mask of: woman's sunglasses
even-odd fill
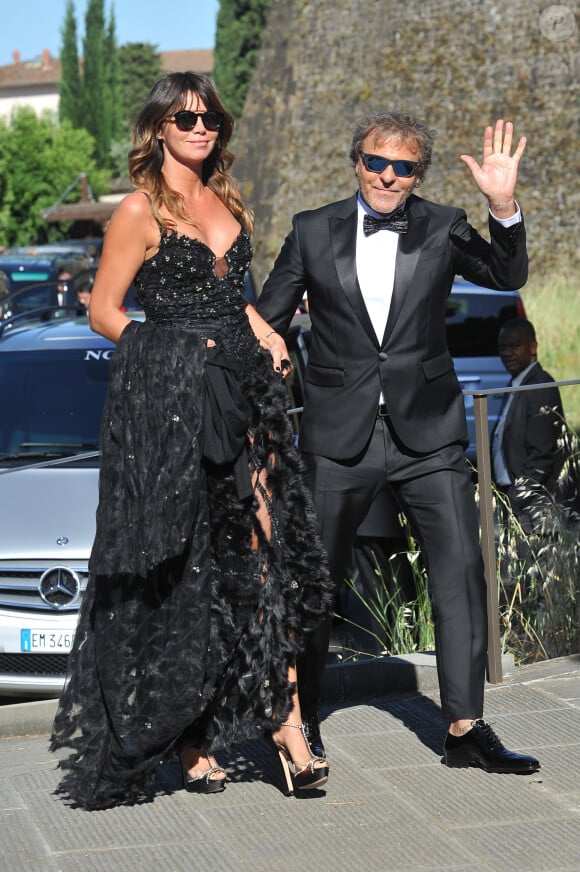
[[[219,130],[224,120],[224,113],[212,110],[203,112],[196,112],[188,110],[181,110],[164,119],[167,122],[174,122],[179,130],[184,131],[190,131],[194,129],[197,123],[198,119],[201,119],[202,123],[206,130],[211,131]]]
[[[377,155],[368,154],[363,152],[359,152],[361,160],[368,171],[375,173],[382,173],[387,167],[391,165],[396,176],[404,178],[409,178],[415,174],[420,163],[408,160],[393,160]]]

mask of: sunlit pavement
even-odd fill
[[[417,690],[390,694],[387,687],[375,698],[361,701],[354,692],[357,677],[341,678],[341,700],[326,705],[322,727],[332,773],[326,788],[297,798],[285,798],[277,758],[264,740],[249,743],[220,761],[229,768],[227,791],[207,797],[189,794],[180,789],[177,763],[160,767],[158,792],[151,803],[91,813],[72,808],[53,794],[59,775],[46,743],[55,701],[0,707],[0,809],[0,869],[12,870],[164,870],[220,870],[346,872],[441,870],[548,872],[580,870],[580,656],[518,668],[499,685],[487,686],[485,717],[509,748],[534,754],[543,762],[543,770],[531,776],[490,775],[476,769],[450,770],[440,763],[445,730],[436,692],[426,679],[416,681]],[[351,700],[344,694],[352,686]]]

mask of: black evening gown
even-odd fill
[[[172,232],[163,232],[159,252],[142,266],[135,281],[147,320],[131,322],[122,334],[111,364],[109,391],[102,421],[100,490],[96,535],[89,566],[90,577],[69,662],[69,677],[54,721],[51,750],[69,747],[72,753],[59,761],[64,772],[59,791],[84,808],[101,808],[150,796],[156,765],[174,751],[180,739],[211,750],[256,736],[289,711],[291,689],[286,676],[308,634],[330,609],[331,588],[312,506],[286,413],[287,393],[280,376],[274,373],[270,354],[261,350],[248,322],[243,295],[243,278],[252,256],[249,238],[243,230],[225,256],[224,275],[217,275],[214,253],[198,240]],[[255,471],[268,470],[268,487],[260,492],[267,505],[270,531],[264,531],[256,518]]]

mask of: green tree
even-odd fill
[[[216,39],[214,54],[214,80],[228,110],[237,118],[241,116],[247,91],[252,77],[256,58],[260,48],[261,40],[271,2],[271,0],[221,0],[217,18]]]
[[[106,82],[107,86],[108,122],[112,142],[118,139],[122,132],[122,119],[120,63],[119,53],[116,44],[114,11],[112,10],[107,29],[105,45],[106,45]]]
[[[41,210],[51,207],[80,173],[85,171],[94,194],[102,193],[106,186],[106,173],[98,170],[93,156],[94,140],[86,131],[77,129],[66,119],[60,123],[49,115],[38,118],[31,107],[22,107],[13,114],[10,125],[0,122],[0,150],[2,157],[0,164],[0,190],[3,194],[0,216],[0,244],[5,245],[39,243],[56,238],[66,229],[66,225],[52,225],[41,218]],[[78,197],[73,190],[70,198],[73,202]]]
[[[153,84],[163,73],[161,58],[155,45],[147,43],[128,43],[118,48],[117,56],[120,71],[119,80],[120,99],[118,103],[121,116],[120,135],[115,138],[111,147],[111,169],[114,177],[122,177],[127,175],[127,158],[132,145],[132,133],[135,121]]]
[[[10,221],[12,198],[8,187],[9,171],[9,166],[7,142],[10,132],[6,122],[0,120],[0,246],[8,246],[8,241],[7,229]]]
[[[85,16],[84,55],[81,74],[77,50],[77,33],[73,2],[67,0],[61,55],[62,79],[60,87],[61,100],[60,119],[67,119],[76,127],[83,127],[92,134],[95,144],[95,155],[100,166],[106,167],[111,165],[111,148],[113,141],[121,135],[120,77],[119,64],[115,35],[115,19],[112,11],[108,24],[105,23],[104,0],[89,0]]]
[[[108,95],[104,4],[103,0],[89,0],[85,20],[83,87],[82,100],[85,129],[91,133],[95,141],[95,156],[100,166],[108,166],[111,141],[110,116],[107,104]]]
[[[122,113],[122,131],[125,136],[130,136],[138,114],[142,107],[149,91],[155,82],[163,73],[161,59],[156,46],[148,43],[127,43],[119,48],[118,53],[120,69],[120,89]]]
[[[79,62],[77,46],[77,26],[73,0],[67,0],[65,19],[62,31],[62,45],[60,59],[62,76],[59,85],[59,116],[61,120],[67,119],[75,126],[82,126],[82,86],[79,67]]]

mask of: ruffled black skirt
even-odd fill
[[[260,734],[288,712],[292,687],[286,678],[307,633],[321,621],[331,606],[331,589],[311,503],[285,411],[286,389],[244,322],[209,355],[204,339],[190,329],[148,322],[130,324],[121,337],[111,366],[109,392],[102,423],[100,492],[96,536],[90,562],[90,581],[83,601],[69,665],[68,682],[60,701],[51,739],[52,750],[68,747],[72,753],[60,762],[64,772],[59,791],[88,810],[136,800],[149,793],[157,766],[183,738],[210,751]],[[268,470],[267,495],[271,533],[261,529],[255,514],[257,504],[247,471]],[[250,427],[238,438],[246,414]]]

